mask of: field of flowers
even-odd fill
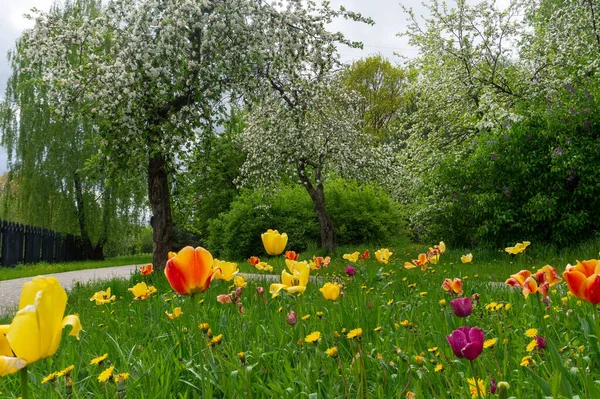
[[[301,398],[465,398],[469,397],[530,398],[600,398],[599,343],[600,262],[592,260],[560,265],[527,264],[528,242],[520,243],[499,253],[496,265],[477,265],[477,255],[454,255],[442,242],[411,257],[381,247],[330,257],[307,257],[285,250],[285,236],[269,231],[264,238],[266,257],[261,247],[244,265],[215,260],[206,249],[188,247],[171,256],[164,273],[145,266],[129,280],[116,280],[76,287],[68,296],[54,279],[37,277],[24,286],[19,312],[0,321],[8,324],[0,327],[0,396],[14,398],[123,398],[239,398],[264,397]],[[508,271],[501,281],[490,279],[489,267]]]

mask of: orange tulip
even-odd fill
[[[295,261],[298,259],[299,255],[294,251],[286,251],[285,253],[285,257],[286,259]]]
[[[150,274],[153,273],[153,267],[152,263],[150,263],[143,266],[140,266],[140,271],[141,275],[145,276]]]
[[[211,281],[214,275],[215,269],[212,268],[213,264],[213,257],[209,251],[201,247],[195,248],[188,246],[179,251],[175,256],[168,260],[165,270],[165,274],[172,288],[181,295],[192,295],[203,292],[208,289]]]
[[[419,266],[422,270],[427,270],[427,265],[428,259],[427,261],[427,256],[425,253],[421,253],[420,255],[419,253],[418,259],[412,261],[412,265],[410,262],[405,262],[404,268],[411,269]]]
[[[442,284],[442,288],[446,291],[451,291],[455,293],[455,294],[462,295],[463,290],[462,289],[462,280],[457,278],[453,280],[448,279],[450,278],[446,278]]]
[[[522,270],[515,274],[511,275],[511,278],[507,279],[505,283],[511,286],[519,286],[523,291],[524,296],[526,297],[531,293],[535,294],[539,291],[542,295],[543,298],[548,296],[549,287],[553,286],[562,280],[554,268],[550,265],[546,265],[533,275],[529,270]]]
[[[581,262],[577,261],[576,266],[567,265],[566,270],[563,275],[570,291],[577,297],[592,303],[592,304],[596,304],[600,303],[600,261],[593,259]]]

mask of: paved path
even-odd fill
[[[101,280],[122,277],[128,278],[136,269],[140,265],[129,265],[122,266],[82,270],[51,274],[44,275],[56,277],[66,290],[70,290],[75,282],[85,283],[95,280]],[[33,277],[27,277],[9,280],[0,281],[0,315],[11,313],[17,308],[22,286],[25,282],[30,281]]]

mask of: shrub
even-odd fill
[[[570,121],[551,121],[531,118],[512,127],[484,135],[474,144],[473,152],[461,159],[445,160],[431,177],[430,203],[435,203],[437,207],[430,207],[427,213],[431,222],[428,227],[430,233],[459,245],[479,243],[497,247],[523,240],[542,242],[563,247],[595,237],[600,225],[600,183],[597,178],[597,171],[600,166],[600,126],[590,120]]]
[[[311,199],[303,187],[297,185],[281,186],[277,191],[270,193],[260,190],[247,190],[242,192],[233,203],[229,211],[210,221],[208,243],[210,250],[220,257],[237,259],[257,255],[256,248],[262,248],[260,234],[271,228],[288,233],[287,249],[305,252],[307,246],[320,242],[320,229]],[[334,179],[327,182],[325,190],[327,208],[336,230],[339,245],[352,245],[368,243],[387,244],[403,239],[406,234],[403,218],[398,204],[393,202],[383,190],[367,185],[363,185],[338,179]]]

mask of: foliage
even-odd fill
[[[261,247],[260,234],[271,228],[287,233],[289,238],[287,249],[304,252],[311,243],[317,243],[319,239],[319,224],[315,217],[313,205],[305,190],[299,186],[286,185],[273,192],[266,192],[262,190],[246,190],[233,202],[230,210],[209,223],[208,247],[219,256],[232,259],[246,258],[257,254],[255,249]],[[326,205],[338,234],[338,244],[343,245],[356,245],[367,242],[384,245],[403,241],[405,234],[403,215],[397,203],[393,203],[384,191],[373,186],[337,179],[331,181],[325,188],[325,193],[328,199]]]
[[[406,79],[406,74],[404,69],[393,65],[381,55],[377,55],[355,61],[341,72],[342,84],[349,90],[357,94],[360,100],[355,110],[362,118],[361,124],[364,131],[375,136],[381,140],[388,141],[398,128],[398,120],[397,115],[400,110],[406,106],[406,100],[403,90]]]
[[[513,241],[526,240],[549,243],[562,247],[595,237],[598,232],[600,186],[594,177],[600,161],[600,137],[597,117],[590,120],[575,115],[571,120],[544,120],[532,118],[506,129],[483,136],[473,144],[473,153],[464,158],[447,158],[432,176],[431,194],[443,208],[432,214],[427,228],[437,236],[451,237],[456,244],[463,245],[473,242],[494,246],[502,246]]]
[[[228,210],[232,201],[237,197],[239,191],[235,183],[245,158],[238,142],[239,135],[243,128],[243,115],[239,112],[232,111],[229,118],[224,122],[224,132],[215,132],[209,135],[184,158],[184,167],[175,176],[173,188],[174,217],[176,224],[185,229],[198,234],[206,234],[208,223],[221,213]]]

